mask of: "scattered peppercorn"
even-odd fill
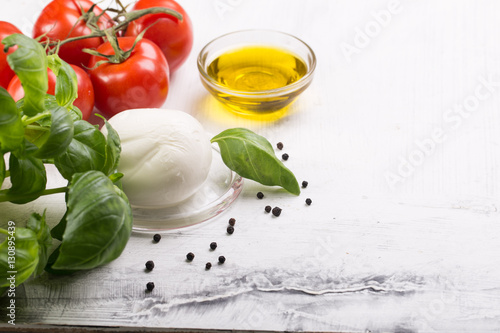
[[[191,252],[189,252],[186,256],[186,257],[188,261],[192,261],[194,259],[195,255]]]
[[[227,233],[229,234],[233,234],[234,232],[234,227],[232,226],[228,226],[227,229]]]
[[[287,160],[289,159],[289,155],[286,153],[285,152],[282,156],[282,159],[286,161]]]
[[[278,207],[274,207],[272,210],[272,214],[277,217],[280,216],[280,215],[282,211],[282,209]]]
[[[227,259],[223,256],[219,256],[218,260],[220,264],[224,264],[226,260]]]
[[[258,199],[262,199],[264,196],[265,195],[261,192],[259,192],[258,191],[257,196]]]
[[[309,198],[308,197],[305,201],[307,205],[311,205],[312,204],[312,200]]]
[[[282,150],[284,146],[282,142],[278,142],[277,144],[277,148],[280,150]]]
[[[268,206],[265,207],[265,209],[266,213],[267,213],[271,212],[272,208],[272,207],[268,205]]]
[[[159,242],[161,240],[161,236],[160,234],[156,234],[153,236],[153,240],[156,242]]]
[[[230,218],[229,221],[228,221],[231,226],[234,226],[236,221],[234,218]]]
[[[152,260],[148,260],[150,261],[147,261],[145,265],[147,270],[152,271],[155,266],[154,262]]]
[[[146,286],[147,290],[151,292],[155,287],[155,284],[152,282],[148,282]]]
[[[210,242],[210,247],[213,251],[214,250],[217,248],[217,243],[216,242],[212,242],[211,244]]]
[[[205,266],[206,271],[207,270],[211,269],[212,265],[210,262],[207,262]]]
[[[302,187],[305,188],[307,188],[308,184],[308,182],[307,181],[303,181],[302,183]]]

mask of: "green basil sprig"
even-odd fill
[[[57,77],[55,91],[55,96],[57,101],[60,106],[65,107],[71,107],[74,101],[77,97],[78,89],[76,73],[72,70],[70,65],[61,59],[56,55],[51,55],[47,57],[48,62],[48,66]]]
[[[0,184],[2,184],[6,176],[6,167],[5,162],[2,155],[1,157],[0,155]]]
[[[0,244],[0,295],[4,292],[15,279],[14,286],[17,286],[25,281],[32,275],[37,275],[43,272],[48,259],[48,251],[52,243],[50,232],[45,220],[45,214],[42,216],[38,214],[32,214],[29,219],[26,228],[18,227],[11,222],[8,229],[0,229],[0,233],[5,235],[6,239]],[[9,279],[13,273],[10,272],[16,272],[14,279]],[[9,260],[9,257],[15,257],[15,260]]]
[[[0,233],[5,235],[6,239],[0,244],[0,293],[4,292],[10,284],[11,272],[15,271],[15,277],[12,281],[16,287],[17,286],[26,280],[36,271],[39,261],[39,245],[36,234],[33,230],[26,228],[16,227],[14,233],[4,229],[0,229]],[[15,250],[15,262],[8,259],[10,255],[14,253]]]
[[[106,163],[106,138],[98,128],[83,120],[79,120],[74,123],[74,136],[66,151],[62,154],[55,158],[55,165],[64,178],[70,180],[73,174],[83,172],[90,170],[97,170],[102,171]]]
[[[229,168],[237,173],[241,176],[258,182],[264,185],[274,186],[272,185],[280,186],[289,192],[295,195],[300,195],[300,187],[294,175],[276,156],[272,146],[267,139],[245,128],[235,128],[226,130],[212,138],[210,142],[219,144],[220,151],[223,161]]]
[[[44,271],[49,255],[49,250],[52,245],[52,238],[50,234],[50,230],[46,223],[45,212],[42,216],[34,212],[30,217],[27,223],[27,228],[35,232],[39,246],[38,257],[39,255],[39,260],[35,273],[34,271],[35,276],[40,275]]]
[[[111,175],[116,172],[119,163],[121,151],[121,144],[120,139],[118,134],[110,124],[103,118],[105,120],[105,124],[107,132],[106,147],[106,160],[103,172],[108,175]],[[120,175],[117,179],[119,179],[124,175]]]
[[[68,209],[64,222],[66,226],[62,238],[62,242],[57,259],[51,268],[55,270],[75,270],[90,269],[109,262],[117,258],[123,250],[129,238],[132,228],[132,213],[128,200],[121,190],[113,184],[111,180],[101,172],[95,171],[89,171],[74,175],[69,186],[67,205]]]
[[[14,101],[7,91],[3,89],[0,89],[0,110],[3,110],[0,113],[0,153],[14,150],[21,146],[24,139],[24,127],[21,118],[21,116],[17,109]]]
[[[9,163],[10,177],[12,185],[6,192],[7,196],[11,197],[9,201],[19,204],[23,204],[34,200],[42,194],[46,187],[47,180],[46,171],[42,161],[32,156],[21,157],[17,157],[15,153],[11,153]]]
[[[17,44],[17,50],[7,57],[9,64],[21,80],[25,91],[25,97],[16,103],[4,89],[0,87],[0,187],[8,177],[12,186],[0,191],[0,203],[5,202],[24,204],[44,195],[65,193],[67,210],[61,222],[50,231],[43,216],[34,213],[26,223],[26,227],[16,226],[15,231],[0,229],[7,237],[0,245],[0,295],[8,284],[6,272],[11,271],[8,252],[15,242],[16,257],[15,268],[17,285],[34,275],[40,274],[44,269],[56,273],[70,273],[77,270],[94,268],[115,259],[123,250],[131,234],[132,222],[131,208],[126,195],[115,185],[123,175],[116,173],[121,150],[118,134],[106,123],[108,134],[106,138],[96,127],[81,119],[81,112],[72,104],[77,96],[77,79],[74,70],[56,55],[47,56],[37,41],[22,35],[11,35],[2,41],[8,48]],[[67,186],[47,189],[46,163],[54,163],[62,175],[69,181]],[[47,68],[51,69],[57,76],[55,96],[47,95]],[[61,245],[51,253],[52,236],[62,241]],[[10,156],[7,170],[5,156],[8,152]]]
[[[7,57],[8,64],[17,75],[22,83],[25,94],[25,108],[24,113],[29,116],[33,116],[44,111],[44,97],[48,88],[48,76],[47,72],[48,60],[44,49],[41,44],[26,36],[21,34],[14,34],[2,39],[5,49],[18,45],[18,49]]]

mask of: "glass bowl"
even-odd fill
[[[259,114],[275,112],[284,108],[293,102],[311,83],[316,65],[316,58],[312,49],[301,40],[291,35],[281,32],[269,30],[245,30],[226,34],[215,39],[206,45],[201,51],[198,57],[198,68],[202,83],[213,96],[236,113],[247,114]],[[278,88],[258,90],[259,89],[248,90],[232,89],[209,74],[212,63],[223,54],[243,49],[249,47],[268,47],[274,49],[281,50],[298,58],[305,66],[304,74],[295,81]],[[260,63],[258,57],[247,57],[256,61],[256,65]],[[261,58],[265,59],[265,55]]]
[[[177,229],[197,225],[203,222],[207,222],[220,214],[228,208],[239,195],[242,190],[243,182],[243,178],[232,171],[225,165],[220,154],[219,148],[213,145],[213,155],[211,167],[207,178],[201,187],[195,194],[186,200],[174,206],[164,207],[140,207],[132,205],[132,211],[134,219],[133,224],[133,231],[142,233],[173,231]]]

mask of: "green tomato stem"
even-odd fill
[[[137,19],[146,15],[153,14],[159,14],[161,13],[171,15],[181,21],[183,20],[182,15],[176,11],[168,8],[158,7],[153,7],[140,10],[129,12],[131,13],[121,14],[126,18],[112,29],[116,31],[124,30],[128,25],[128,24]],[[91,38],[102,37],[106,37],[106,34],[104,30],[94,30],[93,32],[87,35],[69,38],[61,41],[57,41],[49,42],[48,46],[53,46],[57,45],[59,47],[62,45],[76,41]]]
[[[88,53],[94,55],[106,58],[108,60],[104,60],[97,62],[94,68],[99,66],[103,63],[109,63],[118,64],[122,63],[130,57],[134,49],[137,44],[143,37],[146,32],[149,28],[158,22],[155,22],[142,31],[140,34],[138,34],[131,48],[127,51],[125,51],[120,48],[118,39],[115,28],[110,28],[105,30],[106,35],[107,39],[114,51],[112,55],[105,55],[98,52],[94,50],[87,49],[83,49],[83,51]]]
[[[160,13],[167,14],[173,16],[182,22],[183,18],[182,15],[176,11],[168,8],[158,7],[151,7],[153,8],[148,8],[140,10],[136,10],[129,13],[124,14],[125,20],[121,22],[116,26],[116,31],[126,27],[130,23],[135,20],[143,16],[150,14],[162,14]]]

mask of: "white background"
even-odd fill
[[[300,180],[308,180],[310,185],[297,197],[247,181],[243,192],[231,209],[203,227],[163,236],[161,243],[152,246],[149,236],[133,235],[123,255],[111,265],[65,278],[40,277],[23,287],[31,304],[20,319],[30,323],[183,328],[349,331],[491,331],[500,329],[499,213],[500,149],[500,40],[499,1],[399,1],[195,0],[180,1],[194,22],[194,48],[187,62],[174,74],[165,108],[184,110],[199,119],[210,133],[232,127],[245,126],[267,137],[272,144],[282,141],[290,158],[286,163]],[[318,61],[315,78],[308,90],[294,103],[286,117],[272,122],[255,121],[230,114],[203,89],[196,68],[196,55],[207,42],[224,33],[249,28],[263,28],[284,31],[303,39],[315,50]],[[48,1],[5,0],[0,19],[10,21],[29,34],[36,15]],[[0,203],[0,223],[13,219],[21,223],[30,212],[49,207],[48,214],[55,225],[64,207],[61,196],[22,207]],[[220,243],[217,254],[225,254],[227,263],[204,272],[204,263],[217,257],[206,249],[212,240]],[[263,213],[264,205],[281,205],[284,213],[277,219]],[[238,220],[234,235],[224,235],[229,216]],[[156,260],[156,269],[146,276],[142,268],[146,259]],[[144,295],[144,284],[153,279],[157,287],[151,295]],[[183,258],[189,250],[198,253],[195,261],[188,265]],[[267,197],[261,201],[255,198],[256,191],[263,191]],[[314,201],[309,208],[303,202],[308,196]]]

